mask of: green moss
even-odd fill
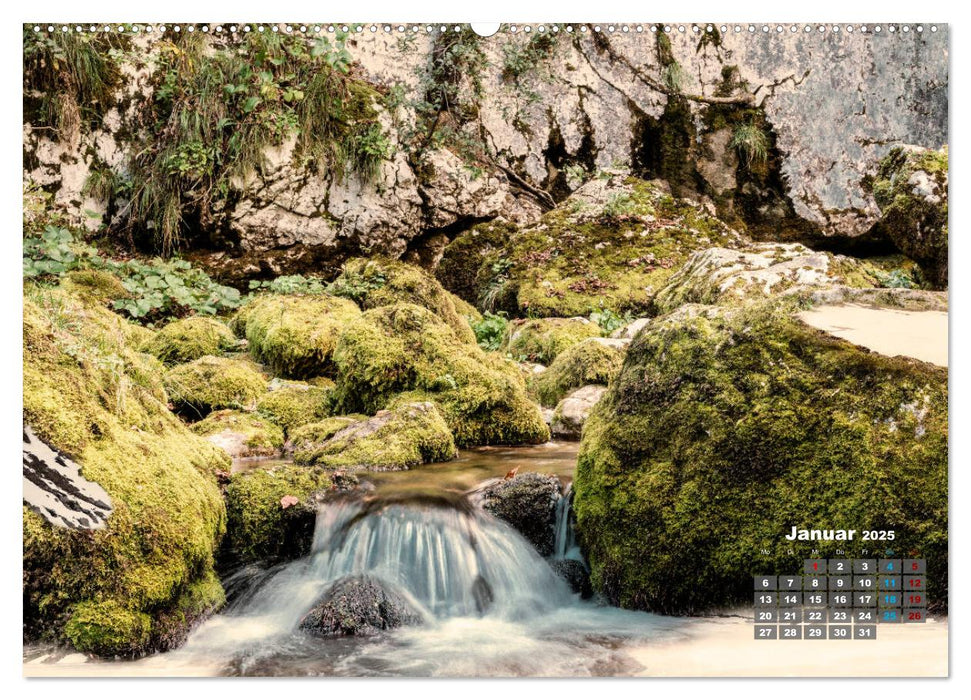
[[[313,464],[334,468],[366,469],[375,471],[404,470],[427,463],[449,461],[457,454],[451,431],[433,403],[412,403],[399,405],[393,410],[379,412],[372,418],[350,423],[331,433],[336,421],[323,426],[315,425],[300,435],[301,440],[293,455],[296,464]],[[322,440],[306,441],[314,433],[313,437],[327,436]]]
[[[537,407],[528,400],[523,380],[515,364],[482,350],[458,337],[452,329],[428,310],[411,304],[397,304],[367,311],[341,335],[333,357],[338,369],[336,403],[343,413],[360,412],[371,414],[387,406],[396,395],[405,392],[415,392],[410,400],[430,400],[438,405],[458,445],[535,443],[547,440],[549,434]]]
[[[150,616],[144,613],[134,612],[110,600],[105,602],[86,601],[76,605],[70,618],[65,625],[64,634],[78,651],[105,656],[130,656],[145,648],[149,642],[152,622]]]
[[[282,428],[273,422],[256,414],[227,409],[212,412],[204,419],[190,426],[195,434],[208,438],[217,437],[214,443],[230,451],[227,447],[238,448],[239,453],[231,456],[247,457],[252,456],[266,456],[275,454],[282,448],[284,441],[284,433]],[[222,441],[216,436],[222,436]]]
[[[879,225],[901,252],[915,260],[920,266],[927,281],[935,288],[946,288],[948,277],[948,150],[946,146],[938,151],[908,147],[894,147],[882,161],[872,185],[874,197],[882,212],[882,218]]]
[[[619,370],[623,362],[624,352],[594,339],[588,339],[571,347],[558,356],[545,372],[538,375],[533,381],[533,390],[543,406],[555,407],[559,401],[571,391],[586,385],[593,384],[607,385]]]
[[[436,277],[446,289],[472,304],[478,304],[480,291],[477,279],[484,262],[503,250],[511,237],[516,231],[516,225],[503,221],[494,221],[480,224],[460,234],[446,246],[442,259],[435,272]]]
[[[226,504],[228,524],[224,555],[236,563],[265,560],[291,559],[308,554],[313,532],[314,510],[307,502],[311,495],[331,486],[325,470],[309,467],[283,466],[269,469],[261,469],[234,475],[226,489]],[[289,496],[296,498],[297,504],[284,507],[283,498]]]
[[[475,338],[468,319],[457,311],[451,294],[446,291],[438,281],[422,268],[405,263],[384,258],[359,258],[347,261],[340,276],[333,282],[331,289],[336,293],[348,296],[356,301],[366,310],[397,303],[411,303],[432,311],[454,330],[459,337],[473,343]]]
[[[291,384],[265,394],[257,403],[257,409],[259,413],[283,428],[288,435],[296,428],[323,419],[331,413],[333,386],[295,385]]]
[[[304,379],[333,373],[331,358],[340,330],[361,313],[352,301],[327,295],[296,296],[267,295],[255,298],[240,310],[233,322],[234,330],[248,339],[250,352],[279,376],[296,379]]]
[[[655,293],[694,251],[715,246],[734,247],[742,242],[741,236],[688,200],[675,200],[656,184],[617,173],[608,173],[606,178],[592,180],[560,206],[545,215],[539,223],[520,230],[501,249],[486,256],[478,271],[477,288],[480,300],[493,300],[483,308],[503,309],[513,315],[539,317],[586,316],[603,308],[618,313],[644,313]]]
[[[359,413],[346,416],[333,416],[317,422],[304,425],[295,429],[290,437],[290,443],[293,450],[298,451],[308,450],[315,444],[325,442],[342,429],[354,423],[366,420],[367,416]]]
[[[153,355],[166,364],[179,364],[193,361],[207,355],[219,355],[233,347],[236,341],[231,331],[225,324],[210,318],[196,316],[170,322],[157,332],[141,349]]]
[[[617,605],[683,614],[750,600],[752,570],[769,574],[797,571],[805,552],[792,549],[782,535],[794,527],[895,530],[894,551],[920,552],[928,561],[929,596],[935,605],[947,607],[947,473],[948,403],[947,370],[901,357],[883,357],[811,329],[790,316],[791,308],[764,306],[717,312],[710,318],[680,314],[656,321],[640,333],[629,348],[623,368],[585,425],[574,485],[578,532],[591,563],[593,585]],[[858,537],[852,542],[814,542],[819,557],[832,557],[843,547],[847,557],[859,556],[869,544]]]
[[[189,417],[203,417],[213,410],[223,408],[251,409],[266,390],[267,381],[254,364],[244,360],[204,356],[192,362],[176,366],[168,370],[164,376],[165,386],[171,401],[178,411]]]
[[[24,633],[77,643],[83,650],[106,654],[143,652],[155,645],[160,617],[174,610],[187,589],[212,574],[213,552],[225,528],[225,510],[214,474],[230,465],[225,453],[189,431],[168,409],[157,360],[133,351],[129,343],[130,325],[120,317],[61,288],[26,287],[24,305],[23,418],[45,442],[69,454],[80,466],[84,477],[100,484],[112,498],[113,511],[105,528],[88,532],[51,526],[31,509],[23,508]]]
[[[118,277],[106,271],[96,270],[76,270],[66,274],[62,283],[64,288],[72,294],[100,304],[104,304],[119,299],[129,298],[131,295]]]
[[[450,292],[446,292],[451,300],[457,313],[462,317],[468,321],[470,325],[482,321],[483,317],[481,313],[471,304],[460,297]]]
[[[602,331],[598,325],[581,318],[547,318],[515,321],[510,322],[501,349],[519,361],[526,361],[549,365],[562,352],[585,339],[600,336]]]

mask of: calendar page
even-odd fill
[[[948,675],[948,157],[949,29],[944,23],[556,22],[505,23],[284,21],[276,22],[28,22],[22,26],[23,120],[23,672],[24,676],[614,677],[940,677]]]

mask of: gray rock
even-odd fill
[[[555,573],[567,582],[573,592],[580,595],[584,599],[592,598],[593,592],[588,569],[582,562],[574,559],[552,559],[547,562]]]
[[[573,439],[579,439],[582,433],[582,428],[594,406],[598,403],[608,388],[602,385],[587,385],[573,391],[560,401],[555,409],[550,423],[551,431],[554,437]]]
[[[343,578],[336,582],[301,620],[299,624],[300,629],[314,636],[370,636],[380,632],[405,626],[421,624],[423,618],[407,600],[378,579],[367,576]]]
[[[103,528],[113,509],[110,495],[97,483],[86,479],[81,475],[79,465],[38,438],[30,427],[25,425],[23,429],[23,502],[53,525],[73,529],[94,530]]]
[[[479,497],[483,509],[512,526],[530,542],[542,556],[550,556],[554,551],[556,507],[561,495],[561,486],[558,478],[551,475],[528,472],[490,484],[480,492]]]
[[[638,318],[623,327],[616,330],[611,334],[610,338],[633,339],[637,334],[641,330],[651,322],[651,318]]]

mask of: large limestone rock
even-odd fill
[[[750,31],[699,25],[699,32],[518,32],[480,39],[471,32],[418,34],[353,33],[348,44],[358,74],[395,100],[374,98],[374,109],[391,149],[373,182],[335,178],[327,169],[311,172],[294,160],[292,140],[269,150],[265,168],[231,183],[232,192],[201,232],[224,250],[206,259],[225,276],[241,278],[296,270],[336,272],[340,260],[365,250],[400,256],[428,229],[502,213],[509,219],[530,220],[601,171],[620,163],[644,177],[671,180],[675,193],[709,199],[724,219],[740,218],[756,237],[853,238],[870,235],[882,211],[864,182],[894,145],[903,143],[936,149],[947,140],[948,29],[884,33],[795,31]],[[132,148],[128,136],[138,131],[138,117],[157,84],[152,58],[164,36],[142,33],[133,39],[133,60],[123,63],[118,98],[97,124],[57,137],[52,131],[24,124],[24,176],[50,189],[79,224],[99,226],[85,211],[109,214],[115,210],[84,185],[102,164],[124,175]],[[420,113],[431,86],[450,98],[433,125]],[[448,49],[459,69],[443,78],[434,59]],[[422,160],[435,166],[426,182],[420,175]]]
[[[586,385],[571,392],[558,403],[554,411],[550,424],[552,436],[561,438],[578,439],[581,435],[583,426],[594,407],[606,392],[607,387],[602,385]]]
[[[791,316],[797,307],[770,301],[769,306],[709,307],[709,313],[678,313],[654,321],[637,336],[627,354],[624,367],[586,423],[573,488],[578,537],[591,566],[593,587],[621,606],[662,612],[689,613],[750,600],[752,561],[764,572],[797,571],[802,558],[782,536],[794,527],[894,529],[896,551],[919,551],[928,561],[929,598],[935,606],[947,607],[948,370],[908,358],[879,355],[808,327]],[[838,548],[861,543],[814,541],[822,557],[833,556]]]

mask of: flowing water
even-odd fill
[[[515,530],[480,509],[465,494],[482,482],[515,469],[556,473],[567,485],[557,509],[555,558],[582,560],[571,525],[569,483],[576,456],[575,445],[554,444],[532,448],[496,448],[464,452],[456,462],[392,474],[364,475],[376,484],[368,497],[330,502],[319,509],[312,553],[308,557],[267,570],[250,565],[224,580],[230,602],[225,610],[196,629],[181,649],[135,661],[99,664],[92,672],[154,674],[417,676],[519,676],[626,675],[641,668],[624,648],[678,635],[686,621],[627,611],[580,599]],[[378,579],[412,604],[424,622],[367,637],[317,638],[298,630],[300,620],[332,583],[344,577],[364,574]]]

